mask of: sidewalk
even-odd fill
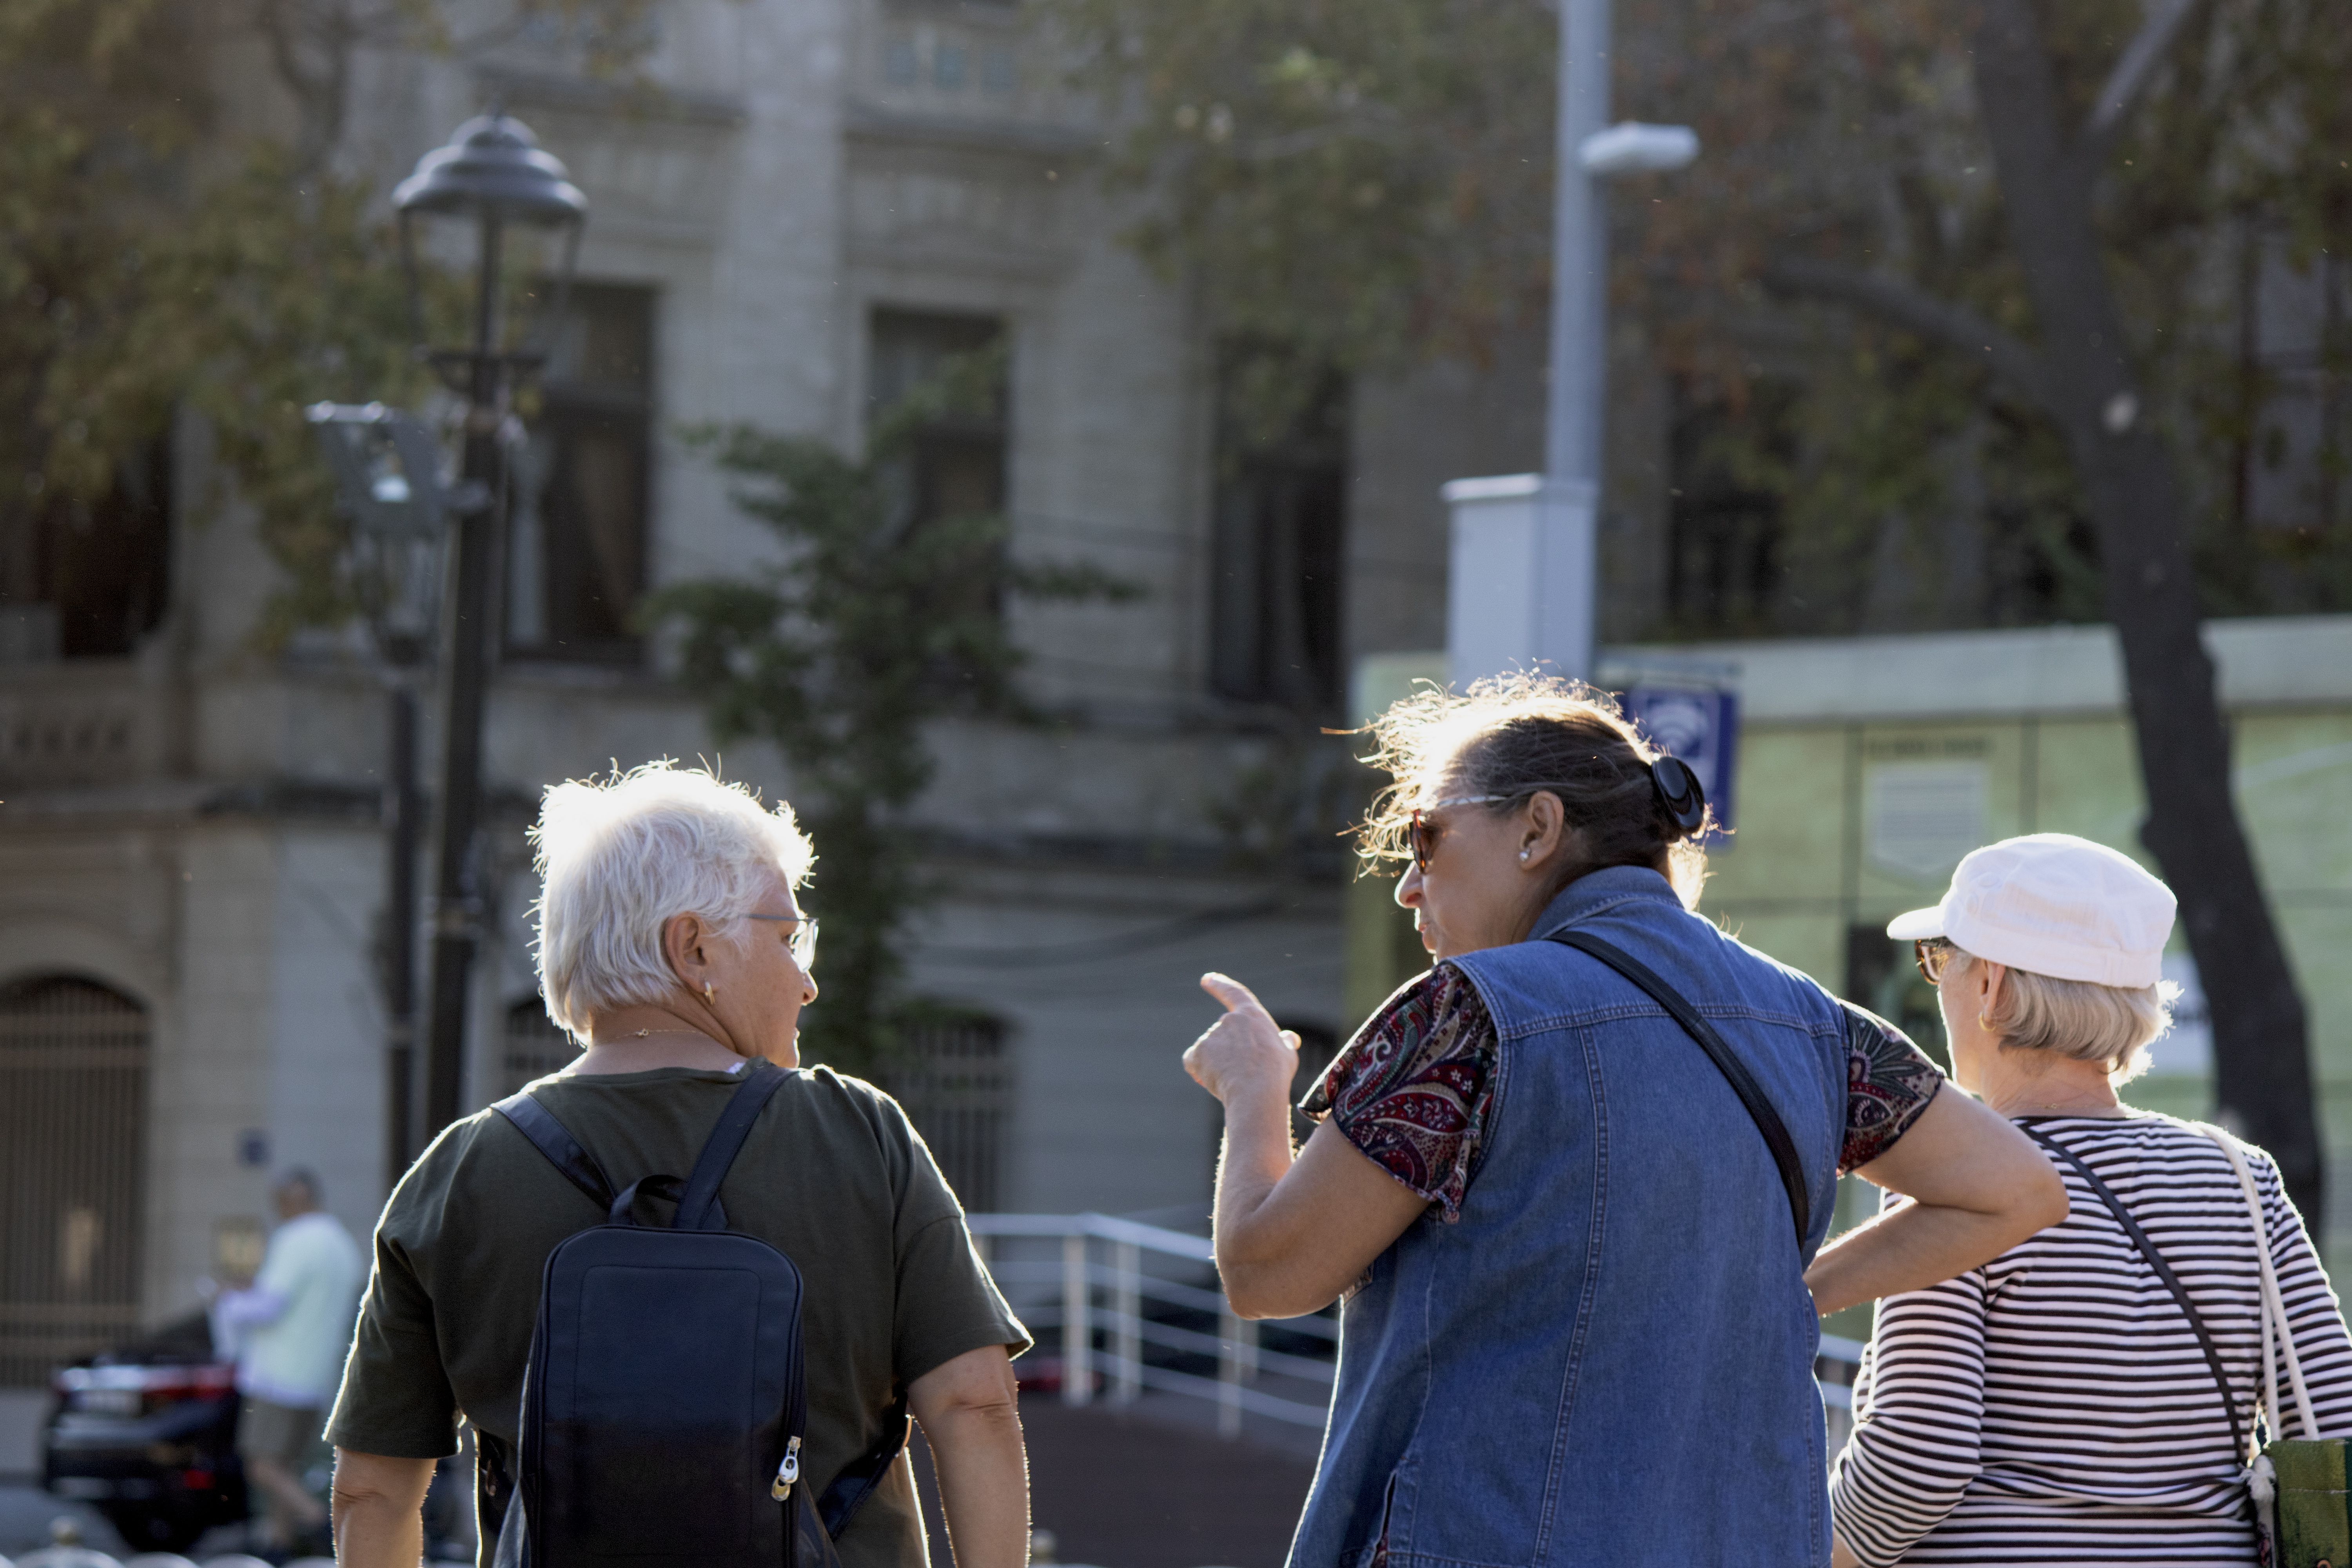
[[[1281,1568],[1313,1474],[1318,1434],[1254,1421],[1240,1440],[1221,1440],[1211,1426],[1214,1412],[1196,1401],[1150,1394],[1126,1410],[1102,1405],[1071,1409],[1047,1394],[1024,1396],[1022,1416],[1029,1448],[1034,1525],[1055,1535],[1059,1561],[1107,1568]],[[935,1565],[950,1562],[939,1525],[929,1455],[918,1450],[917,1458]]]

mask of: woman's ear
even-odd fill
[[[1980,961],[1976,967],[1979,973],[1979,1012],[1989,1014],[2000,1002],[2008,971],[2005,965],[1989,961]]]
[[[1518,847],[1519,864],[1532,871],[1556,861],[1568,836],[1564,809],[1556,794],[1543,790],[1531,796],[1523,817]]]
[[[710,966],[706,948],[711,934],[707,925],[696,915],[689,913],[671,917],[661,931],[664,958],[681,984],[690,993],[700,994]]]

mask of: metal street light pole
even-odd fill
[[[508,226],[515,223],[569,232],[550,318],[560,312],[574,265],[587,204],[557,159],[539,149],[528,128],[499,110],[460,125],[449,144],[428,153],[394,193],[414,300],[420,298],[413,224],[420,214],[471,218],[478,227],[476,298],[471,347],[431,355],[450,384],[467,395],[461,480],[456,500],[441,662],[442,752],[423,1131],[433,1135],[461,1114],[471,973],[480,939],[484,900],[478,850],[483,724],[497,622],[498,527],[503,516],[503,427],[508,417],[512,372],[536,363],[539,355],[508,350],[502,289]]]
[[[1559,0],[1553,272],[1544,473],[1454,480],[1443,489],[1453,513],[1448,640],[1452,679],[1457,682],[1540,665],[1583,679],[1592,675],[1607,359],[1608,237],[1604,180],[1616,174],[1681,167],[1696,155],[1697,138],[1685,127],[1609,123],[1612,0]]]

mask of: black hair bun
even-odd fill
[[[1706,802],[1702,785],[1691,769],[1675,757],[1661,754],[1651,765],[1654,791],[1660,807],[1680,831],[1668,836],[1670,840],[1697,834],[1706,818]]]

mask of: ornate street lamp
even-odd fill
[[[587,199],[523,124],[496,109],[459,125],[448,144],[426,154],[394,194],[420,352],[467,402],[461,482],[450,503],[456,547],[450,553],[440,664],[443,741],[428,1021],[424,1132],[428,1138],[460,1114],[469,980],[484,901],[477,864],[482,726],[496,621],[492,591],[504,498],[504,434],[515,377],[539,364],[544,354],[530,337],[553,327],[567,299],[587,209]],[[436,218],[470,233],[475,277],[472,344],[464,350],[436,349],[425,339],[419,230]],[[556,241],[560,260],[523,287],[533,294],[551,282],[551,300],[517,331],[507,304],[508,245],[515,231]]]

